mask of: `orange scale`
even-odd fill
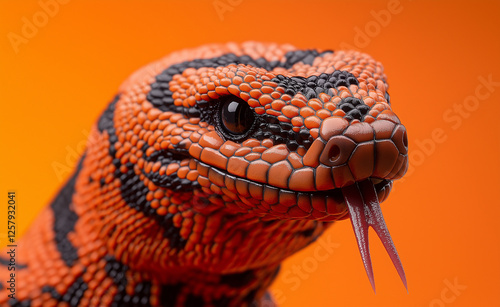
[[[191,170],[189,168],[184,166],[185,167],[180,167],[177,172],[177,176],[181,179],[187,178],[186,177],[187,173]]]
[[[205,133],[200,139],[199,144],[203,147],[218,149],[222,146],[224,142],[220,137],[215,131],[210,131],[212,132]]]
[[[167,168],[166,175],[169,176],[171,175],[179,169],[179,164],[173,163],[171,164],[169,164]]]
[[[287,188],[288,184],[288,179],[290,175],[292,172],[292,168],[290,164],[285,160],[273,164],[269,170],[269,174],[268,176],[269,180],[269,184],[274,186],[283,188]]]
[[[271,97],[274,99],[279,99],[282,95],[282,94],[276,91],[275,91],[271,93]]]
[[[306,118],[315,114],[315,112],[312,108],[308,107],[302,107],[298,106],[301,108],[299,114],[304,118]],[[293,100],[292,103],[293,105]]]
[[[249,98],[247,102],[249,106],[254,108],[259,107],[261,106],[261,102],[260,104],[259,100],[253,98]]]
[[[234,155],[237,150],[241,148],[241,145],[231,141],[226,141],[220,148],[220,152],[227,157],[230,157]]]
[[[316,139],[317,137],[318,139],[319,134],[319,130],[318,128],[314,128],[310,130],[310,133],[312,137]]]
[[[343,110],[339,109],[335,109],[332,113],[332,116],[344,117],[345,116],[345,112]]]
[[[247,161],[251,161],[250,162],[261,158],[261,154],[259,153],[253,152],[248,154],[244,157]]]
[[[370,115],[366,115],[363,120],[363,122],[369,123],[373,123],[375,120],[375,118]]]
[[[252,89],[248,83],[242,83],[239,85],[239,89],[244,92],[250,92]]]
[[[260,96],[259,101],[261,105],[265,105],[269,104],[273,102],[273,98],[269,95],[267,94],[265,94]]]
[[[249,71],[247,72],[248,74],[244,77],[244,81],[248,83],[255,81],[256,79],[254,75],[255,75],[255,72],[253,71]]]
[[[229,92],[227,88],[225,87],[219,86],[215,89],[215,93],[218,95],[225,95],[229,94]],[[209,95],[210,97],[210,92]]]
[[[234,154],[234,155],[239,156],[244,156],[251,152],[251,148],[249,147],[243,147],[238,149],[237,149]],[[243,144],[243,146],[249,146],[251,145],[247,145]]]
[[[216,86],[215,87],[215,83],[214,82],[210,82],[206,84],[207,89],[210,91],[214,91]]]
[[[175,145],[179,144],[180,142],[184,140],[185,139],[181,137],[183,136],[178,135],[174,135],[176,136],[173,136],[170,140],[171,143]],[[150,145],[152,145],[151,143]]]
[[[286,103],[284,101],[280,100],[274,100],[271,104],[271,105],[274,110],[279,111],[285,106],[286,106]]]
[[[265,151],[266,149],[267,151],[267,147],[263,146],[257,146],[252,148],[252,152],[256,152],[261,153]]]
[[[238,72],[238,74],[237,72],[238,76],[235,76],[232,81],[235,85],[241,85],[239,84],[243,83],[243,78],[241,77],[241,73],[243,72]]]
[[[262,94],[262,92],[258,89],[252,89],[249,93],[252,98],[258,99]]]
[[[331,96],[325,93],[321,93],[320,92],[319,97],[321,100],[321,101],[325,102],[330,101],[331,97]]]
[[[227,166],[228,159],[217,150],[215,150],[211,148],[205,148],[202,152],[201,157],[201,161],[208,163],[218,168],[222,169],[226,169],[226,164]]]
[[[342,91],[344,92],[341,92],[339,96],[343,99],[347,98],[348,97],[352,97],[352,94],[351,93],[347,91]]]
[[[223,86],[227,87],[231,84],[231,80],[228,78],[223,77],[223,78],[220,79],[220,84]]]
[[[316,128],[320,127],[321,123],[321,119],[319,117],[315,116],[307,116],[304,121],[304,125],[309,129]]]
[[[239,88],[237,88],[239,87],[233,84],[232,84],[228,86],[228,89],[229,93],[234,94],[232,95],[238,96],[240,92]]]
[[[163,198],[165,194],[163,189],[158,189],[153,193],[153,197],[156,199],[160,199]]]
[[[334,111],[336,109],[336,105],[335,104],[331,102],[327,102],[324,107],[328,110],[330,111]]]
[[[153,199],[155,200],[150,201],[150,206],[154,209],[156,209],[160,207],[160,201],[156,200],[158,199]]]
[[[288,187],[293,190],[300,191],[310,191],[315,190],[314,172],[313,168],[303,168],[294,171],[289,178]]]
[[[307,152],[301,160],[304,165],[312,167],[315,167],[319,165],[319,158],[324,148],[324,143],[319,140],[315,140],[310,147]]]
[[[265,85],[260,88],[262,92],[266,94],[270,94],[274,92],[274,87],[269,86]]]
[[[293,152],[288,155],[287,159],[290,163],[293,168],[296,169],[303,167],[304,165],[302,161],[303,157],[294,152]]]
[[[171,211],[170,209],[174,207],[174,206],[169,206],[170,205],[170,202],[168,198],[162,198],[160,201],[160,205],[166,207],[168,206],[169,210],[170,211]]]
[[[299,132],[300,128],[299,127],[303,126],[304,122],[304,119],[301,117],[296,116],[291,119],[291,121],[292,125],[296,127],[293,127],[295,132],[298,132]],[[295,128],[298,128],[298,130],[296,131]]]
[[[138,123],[142,125],[147,118],[145,113],[141,112],[136,116],[137,118]]]
[[[259,89],[263,86],[262,85],[260,82],[256,81],[251,81],[253,82],[249,82],[251,87],[255,89]]]
[[[211,99],[215,99],[219,98],[219,95],[214,91],[210,91],[209,90],[208,95]]]
[[[166,208],[164,207],[159,207],[156,211],[157,214],[161,216],[165,216],[168,213]]]
[[[246,101],[247,101],[252,97],[246,92],[242,92],[239,94],[240,98],[241,98]]]
[[[317,116],[322,119],[327,119],[325,118],[331,117],[332,114],[331,111],[325,109],[321,109],[316,112],[316,114]]]
[[[290,105],[286,105],[288,106],[284,106],[281,110],[283,114],[289,118],[293,118],[297,116],[299,114],[299,110],[296,106]]]
[[[319,99],[315,98],[308,100],[308,106],[312,107],[315,110],[319,110],[323,108],[323,104],[321,103]]]

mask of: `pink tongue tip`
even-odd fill
[[[368,237],[368,228],[371,226],[380,238],[394,265],[407,291],[408,290],[405,273],[399,257],[384,220],[374,185],[370,180],[365,180],[361,182],[342,188],[343,195],[349,211],[358,246],[365,269],[374,292],[376,292],[371,258],[370,255]]]

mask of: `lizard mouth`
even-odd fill
[[[363,263],[370,282],[375,292],[375,285],[372,264],[369,249],[368,230],[371,226],[381,240],[393,263],[406,289],[407,285],[405,273],[396,249],[384,220],[381,209],[380,204],[388,195],[392,187],[392,180],[373,178],[365,179],[343,187],[322,191],[295,191],[278,188],[265,184],[255,182],[231,175],[215,167],[199,162],[198,167],[200,174],[205,173],[208,178],[207,182],[216,183],[218,189],[228,196],[239,198],[248,209],[265,214],[263,219],[284,218],[290,218],[299,219],[312,218],[322,221],[330,221],[350,218]]]

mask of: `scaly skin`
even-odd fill
[[[384,201],[391,188],[392,180],[400,178],[407,169],[406,131],[389,105],[386,80],[382,66],[367,55],[352,51],[334,51],[297,50],[293,46],[249,42],[241,44],[210,45],[174,53],[139,70],[125,82],[91,131],[86,151],[73,175],[50,205],[44,209],[18,245],[17,289],[15,299],[9,299],[7,266],[0,264],[0,305],[5,306],[259,306],[267,297],[266,292],[283,260],[312,242],[334,221],[344,219],[354,214],[357,191],[361,191],[361,206],[372,200]],[[355,230],[366,229],[355,225],[363,220],[352,219]],[[357,232],[360,248],[364,246]],[[374,225],[368,216],[368,225]]]

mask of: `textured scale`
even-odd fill
[[[391,109],[383,67],[366,54],[350,51],[297,50],[294,46],[249,42],[240,44],[210,45],[174,53],[137,71],[120,88],[91,131],[85,152],[74,173],[49,206],[45,208],[19,243],[16,300],[8,299],[6,259],[0,259],[0,306],[259,306],[271,300],[266,293],[284,259],[311,243],[335,221],[351,217],[363,261],[372,285],[373,281],[366,230],[371,226],[378,233],[405,284],[404,272],[382,216],[379,203],[387,198],[394,180],[403,177],[408,165],[406,130]],[[224,106],[232,102],[247,111],[236,133],[224,125]]]

